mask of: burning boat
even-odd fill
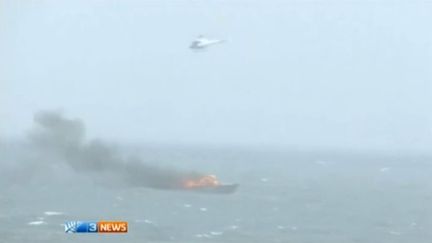
[[[229,194],[233,193],[237,190],[238,186],[238,184],[224,184],[220,183],[216,176],[212,175],[207,175],[196,178],[184,180],[182,186],[183,189],[197,192],[208,193],[225,194]]]

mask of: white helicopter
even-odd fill
[[[200,50],[205,49],[210,46],[223,43],[226,42],[225,40],[211,39],[206,38],[204,35],[200,35],[191,43],[190,47],[191,49]]]

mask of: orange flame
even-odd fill
[[[184,181],[183,184],[184,187],[190,189],[194,188],[209,187],[215,187],[219,185],[220,185],[220,183],[215,175],[206,175],[196,179],[189,179]]]

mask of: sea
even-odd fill
[[[33,161],[31,149],[23,145],[1,144],[0,149],[0,239],[0,243],[49,242],[55,243],[72,242],[139,242],[184,243],[207,242],[235,243],[432,243],[432,156],[394,152],[364,152],[296,149],[208,148],[138,146],[123,148],[125,154],[139,154],[146,162],[180,170],[192,170],[216,175],[222,183],[239,183],[238,191],[231,194],[200,193],[180,190],[163,190],[102,184],[92,178],[91,174],[81,174],[70,169],[64,164],[51,164]],[[129,225],[128,234],[65,234],[64,223],[75,220],[83,221],[116,220],[127,221]]]

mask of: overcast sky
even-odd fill
[[[432,2],[423,1],[346,1],[331,0],[309,1],[183,0],[177,1],[151,0],[65,0],[0,0],[0,137],[21,137],[31,126],[33,113],[42,109],[62,109],[68,117],[80,117],[86,122],[89,136],[106,138],[117,141],[195,145],[200,144],[272,146],[326,147],[370,149],[430,150],[432,144]],[[199,34],[229,40],[223,44],[198,53],[189,49],[190,42]]]

